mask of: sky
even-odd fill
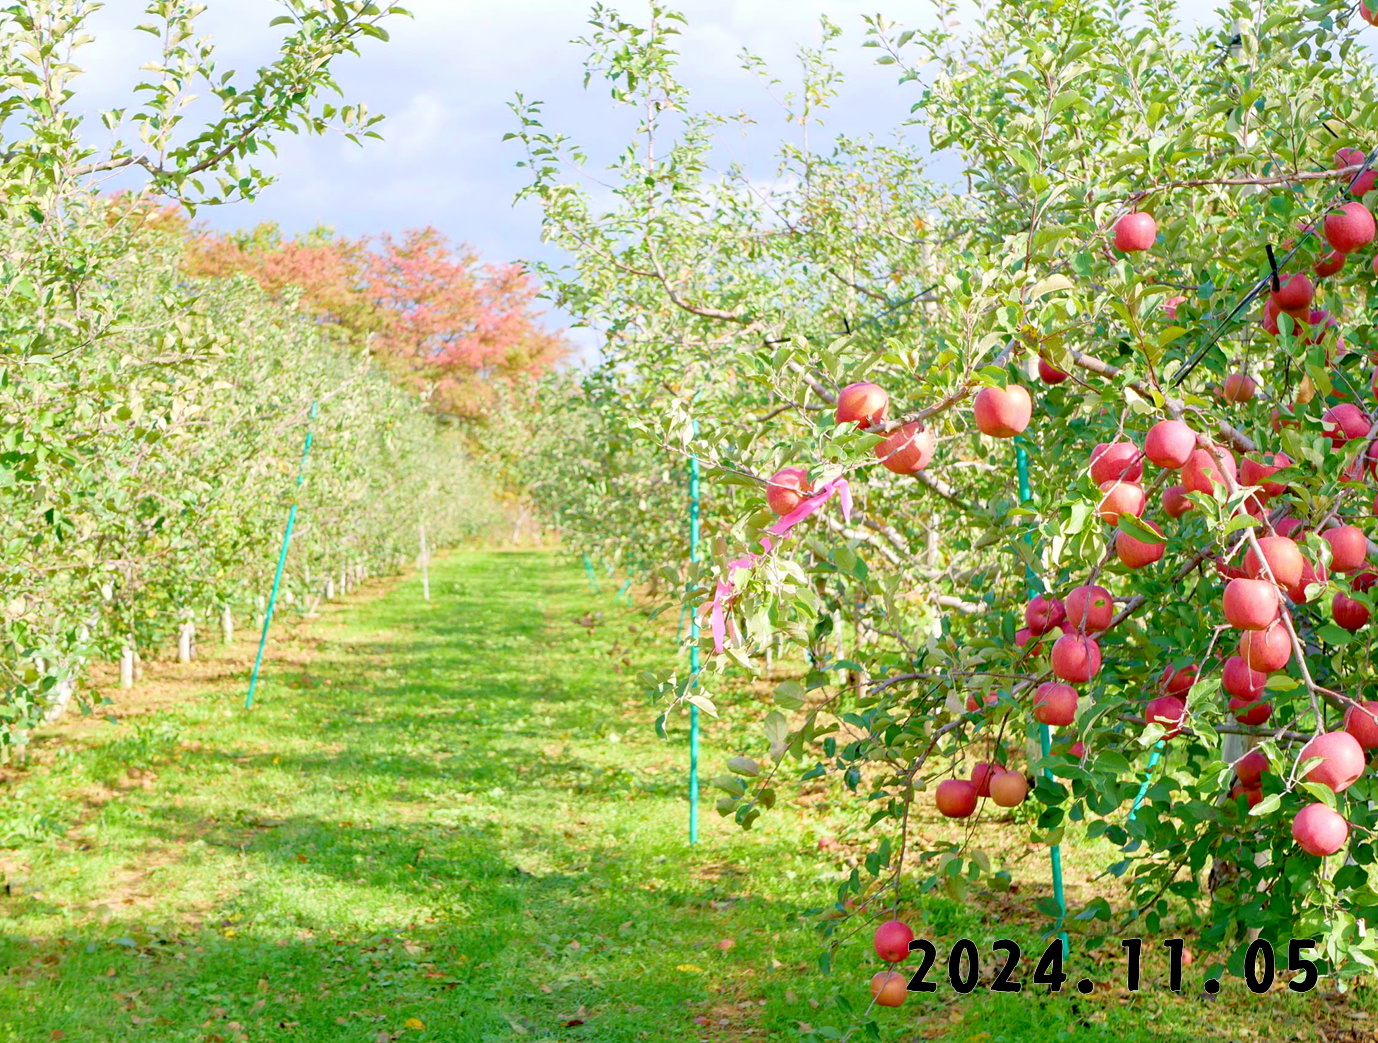
[[[570,42],[586,32],[590,3],[578,0],[401,0],[415,17],[390,22],[391,42],[363,41],[361,56],[341,58],[335,72],[347,98],[387,115],[383,140],[356,146],[338,137],[280,137],[278,157],[265,165],[280,178],[254,202],[202,209],[197,217],[225,230],[273,220],[291,234],[324,224],[352,237],[433,225],[456,242],[468,242],[491,261],[560,260],[559,252],[540,241],[540,209],[531,201],[513,206],[513,197],[525,181],[519,144],[501,140],[516,124],[509,107],[517,92],[544,103],[545,124],[587,145],[595,164],[627,143],[627,130],[602,87],[582,88],[584,49]],[[786,83],[796,74],[796,48],[817,44],[819,17],[824,14],[844,29],[836,59],[847,80],[825,123],[840,132],[887,137],[902,124],[915,97],[915,87],[897,87],[895,68],[874,65],[877,50],[862,48],[862,12],[919,18],[907,26],[922,28],[928,5],[860,0],[679,0],[689,25],[682,37],[680,72],[700,107],[733,113],[743,107],[761,121],[754,139],[728,141],[723,157],[743,161],[752,177],[773,176],[772,146],[788,131],[756,77],[740,69],[738,56],[744,47],[758,53]],[[133,29],[143,19],[144,0],[109,0],[90,24],[96,39],[77,56],[86,75],[76,84],[81,111],[89,113],[129,102],[141,63],[153,56],[154,39]],[[275,0],[209,0],[198,27],[216,41],[218,67],[249,72],[273,58],[278,30],[267,25],[282,10]],[[1214,0],[1186,0],[1180,6],[1186,22],[1210,18]],[[615,0],[611,5],[628,18],[644,17],[645,0]],[[582,354],[591,351],[597,337],[588,331],[573,332]],[[547,324],[562,327],[567,319],[552,312]]]

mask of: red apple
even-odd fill
[[[1363,204],[1356,201],[1343,204],[1326,216],[1324,222],[1325,237],[1333,249],[1342,254],[1349,254],[1372,242],[1377,230],[1373,216]]]
[[[1092,479],[1098,486],[1107,481],[1118,480],[1129,482],[1138,482],[1143,474],[1142,454],[1137,445],[1129,441],[1112,443],[1100,443],[1092,451],[1090,458],[1090,474]]]
[[[1366,605],[1343,594],[1337,592],[1334,596],[1332,603],[1332,614],[1335,624],[1353,633],[1366,625],[1370,618],[1370,610]]]
[[[967,696],[966,703],[966,708],[968,712],[974,712],[980,708],[973,694]],[[994,692],[990,692],[985,697],[984,701],[987,706],[995,705],[999,700],[998,694]]]
[[[1251,579],[1260,580],[1266,579],[1263,563],[1267,565],[1273,579],[1278,583],[1289,588],[1301,581],[1305,560],[1293,540],[1284,536],[1264,536],[1257,539],[1258,550],[1262,552],[1262,561],[1252,546],[1246,551],[1243,561],[1245,572]]]
[[[1281,278],[1278,290],[1271,292],[1270,299],[1279,311],[1298,317],[1305,317],[1309,314],[1314,294],[1314,287],[1311,281],[1305,274],[1294,273]]]
[[[1180,734],[1185,712],[1185,704],[1181,698],[1171,695],[1164,695],[1149,701],[1145,710],[1145,722],[1149,724],[1157,723],[1165,726],[1167,730],[1163,736],[1164,739],[1170,739]]]
[[[1033,699],[1033,715],[1040,723],[1057,726],[1069,725],[1074,721],[1078,705],[1078,693],[1070,685],[1054,682],[1045,682],[1036,688]]]
[[[898,920],[891,920],[881,924],[877,927],[873,937],[873,944],[876,954],[887,963],[903,962],[910,954],[909,944],[914,940],[914,933],[908,925]]]
[[[1005,770],[1001,765],[985,762],[978,762],[974,767],[971,778],[972,783],[977,787],[978,796],[985,797],[990,796],[990,784],[992,779]]]
[[[1103,631],[1109,626],[1114,614],[1113,602],[1109,591],[1097,585],[1084,585],[1070,590],[1065,600],[1065,612],[1067,621],[1074,629],[1089,633]]]
[[[1045,384],[1052,385],[1060,384],[1068,378],[1068,374],[1058,369],[1041,357],[1038,363],[1038,373],[1040,378]]]
[[[1066,682],[1080,683],[1088,681],[1098,673],[1101,666],[1101,651],[1095,638],[1076,633],[1068,633],[1058,638],[1053,647],[1050,658],[1050,663],[1054,674]]]
[[[1176,321],[1178,314],[1178,307],[1187,301],[1188,297],[1181,295],[1176,295],[1167,299],[1164,303],[1164,310],[1167,317],[1170,321]]]
[[[1178,518],[1195,507],[1188,498],[1186,489],[1180,485],[1173,485],[1164,490],[1162,497],[1164,511],[1171,517]]]
[[[1265,673],[1270,673],[1284,668],[1290,660],[1292,653],[1290,636],[1282,622],[1278,620],[1263,630],[1245,630],[1239,641],[1239,654],[1251,669]]]
[[[1378,701],[1367,701],[1348,706],[1344,718],[1344,729],[1355,738],[1364,750],[1378,748]]]
[[[786,515],[799,506],[803,499],[814,491],[804,468],[786,467],[776,472],[767,482],[767,501],[770,508],[774,513],[781,516]]]
[[[886,468],[897,474],[913,474],[922,471],[932,459],[935,447],[932,433],[917,420],[904,425],[892,433],[875,447],[876,456]]]
[[[1335,163],[1336,169],[1361,166],[1366,162],[1366,153],[1360,148],[1340,148],[1335,155]],[[1378,180],[1378,173],[1371,169],[1367,169],[1359,173],[1350,188],[1351,193],[1356,197],[1361,197],[1373,189]],[[1374,11],[1361,0],[1360,15],[1367,21],[1373,24]]]
[[[1146,213],[1137,211],[1126,214],[1118,220],[1114,228],[1114,244],[1116,249],[1124,253],[1148,250],[1155,242],[1157,233],[1156,223],[1153,217]]]
[[[1219,469],[1211,452],[1205,449],[1195,449],[1181,470],[1182,482],[1187,491],[1212,495],[1215,484],[1224,485]],[[1215,451],[1230,479],[1234,479],[1237,473],[1235,462],[1232,454],[1227,449],[1217,448]]]
[[[1353,403],[1341,403],[1327,409],[1322,416],[1323,433],[1330,438],[1333,448],[1338,448],[1350,440],[1364,436],[1368,433],[1370,426],[1369,417]]]
[[[1349,825],[1341,815],[1324,804],[1316,803],[1302,808],[1295,816],[1292,826],[1292,835],[1301,848],[1309,854],[1322,857],[1334,854],[1343,848],[1348,838]]]
[[[1035,656],[1041,654],[1043,643],[1039,639],[1040,635],[1034,633],[1031,629],[1024,627],[1015,631],[1015,643],[1019,648],[1028,650],[1028,654]]]
[[[976,786],[968,780],[956,779],[947,779],[939,784],[935,792],[935,802],[938,809],[944,816],[952,818],[964,818],[969,816],[975,811],[978,797]]]
[[[1115,543],[1115,551],[1121,563],[1132,569],[1142,568],[1157,562],[1164,556],[1166,546],[1165,542],[1152,543],[1138,539],[1123,530],[1116,532]],[[1162,529],[1153,521],[1144,521],[1145,525],[1162,536]]]
[[[1278,619],[1281,606],[1281,600],[1277,587],[1269,581],[1240,578],[1232,580],[1226,586],[1223,598],[1223,607],[1225,616],[1230,625],[1238,629],[1255,631],[1265,629]]]
[[[1257,390],[1257,384],[1251,377],[1242,373],[1231,373],[1226,377],[1223,388],[1223,398],[1227,401],[1237,403],[1247,402],[1253,399]]]
[[[885,418],[888,408],[888,394],[883,388],[871,382],[856,382],[848,385],[841,390],[837,398],[835,414],[835,423],[855,422],[860,429],[871,426]]]
[[[1241,784],[1248,788],[1259,788],[1262,775],[1269,767],[1267,759],[1262,751],[1255,749],[1250,751],[1235,764],[1235,772]]]
[[[1062,601],[1050,595],[1036,595],[1027,605],[1025,611],[1025,619],[1028,629],[1035,634],[1041,635],[1062,623],[1066,617]]]
[[[1022,803],[1027,796],[1028,788],[1028,781],[1022,773],[1014,771],[1007,771],[1001,773],[992,780],[990,788],[990,796],[994,803],[1001,807],[1012,808]]]
[[[1161,420],[1148,431],[1144,445],[1144,455],[1157,466],[1172,469],[1179,469],[1184,465],[1196,447],[1196,435],[1187,424],[1179,420]]]
[[[1140,516],[1146,508],[1146,495],[1142,487],[1136,483],[1127,481],[1113,480],[1101,483],[1100,488],[1103,495],[1097,506],[1097,513],[1101,519],[1112,525],[1117,524],[1120,514]]]
[[[1305,589],[1315,583],[1324,584],[1328,582],[1328,570],[1322,565],[1314,565],[1309,561],[1304,560],[1301,578],[1296,585],[1288,588],[1288,595],[1295,604],[1306,604],[1309,600]]]
[[[1365,533],[1354,525],[1339,525],[1321,533],[1322,538],[1329,543],[1331,550],[1331,568],[1340,573],[1357,571],[1366,563],[1368,547]]]
[[[1241,656],[1231,656],[1226,661],[1222,670],[1222,686],[1228,694],[1236,698],[1255,699],[1264,692],[1267,678],[1266,674],[1252,669]]]
[[[1160,687],[1165,694],[1176,695],[1184,695],[1192,688],[1198,677],[1198,668],[1194,663],[1175,670],[1170,664],[1165,667],[1160,679]]]
[[[1264,461],[1258,461],[1246,456],[1239,464],[1239,477],[1243,485],[1259,487],[1267,497],[1281,496],[1287,489],[1286,483],[1267,481],[1268,478],[1291,465],[1291,460],[1286,454],[1280,453],[1264,454]]]
[[[873,976],[870,985],[871,994],[877,1006],[900,1007],[906,999],[908,976],[895,971],[882,971]]]
[[[996,387],[985,387],[976,395],[973,407],[974,418],[979,429],[990,437],[1011,438],[1025,430],[1031,419],[1033,403],[1028,390],[1021,385],[1010,385],[1003,389]]]
[[[1250,726],[1256,726],[1265,723],[1271,715],[1273,706],[1269,703],[1254,699],[1233,697],[1229,701],[1229,709],[1240,723]]]
[[[1345,255],[1333,250],[1323,257],[1317,260],[1313,267],[1314,274],[1319,278],[1331,277],[1343,269],[1345,262]]]
[[[1310,758],[1321,757],[1321,762],[1307,773],[1306,780],[1327,786],[1337,793],[1342,792],[1358,780],[1366,766],[1364,752],[1356,738],[1347,731],[1332,731],[1318,735],[1305,744],[1299,756],[1299,764]]]

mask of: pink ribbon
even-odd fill
[[[726,604],[732,597],[735,589],[732,579],[734,571],[751,567],[774,549],[775,543],[767,536],[761,539],[762,554],[750,552],[728,563],[722,577],[717,580],[714,596],[707,607],[715,652],[723,653],[728,627],[732,628],[734,641],[739,640],[734,621],[727,619]],[[803,500],[794,510],[782,517],[767,530],[772,536],[787,537],[795,526],[813,514],[836,494],[845,521],[851,521],[852,499],[848,482],[840,477],[827,483],[812,495]]]

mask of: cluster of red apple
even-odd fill
[[[1028,389],[1018,385],[1010,385],[1006,388],[986,387],[976,394],[973,404],[973,417],[981,432],[994,437],[1012,438],[1027,427],[1032,417],[1033,401]],[[909,475],[925,470],[936,451],[932,431],[917,420],[902,424],[876,445],[874,451],[880,463],[895,474]],[[857,382],[845,386],[838,395],[835,410],[835,423],[854,423],[862,430],[884,421],[888,411],[889,399],[886,391],[873,382]],[[767,482],[767,502],[773,512],[782,517],[794,510],[813,490],[806,471],[797,467],[786,467],[776,472]]]
[[[888,964],[893,965],[906,960],[910,954],[910,945],[915,936],[911,928],[901,920],[890,920],[878,926],[873,937],[874,949],[878,956]],[[902,1004],[907,993],[907,977],[891,968],[874,975],[870,983],[871,995],[878,1006],[897,1007]]]
[[[942,781],[935,790],[935,803],[940,813],[951,818],[967,818],[976,810],[978,798],[988,797],[1000,807],[1013,808],[1025,801],[1029,786],[1025,775],[995,762],[978,762],[973,770],[969,780],[953,778]]]

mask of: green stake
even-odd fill
[[[1066,907],[1060,850],[1060,844],[1053,844],[1050,851],[1051,867],[1055,902],[1059,911],[1056,925],[1060,928],[1066,916]],[[1028,473],[1028,459],[1022,436],[1015,436],[1015,444],[1020,503],[1026,503],[1032,499]],[[1040,723],[1039,728],[1040,747],[1044,758],[1048,757],[1051,751],[1050,730],[1048,725]],[[1036,576],[1031,567],[1026,567],[1029,594],[1039,593],[1035,584]],[[1069,955],[1069,939],[1065,930],[1060,930],[1059,935],[1062,945],[1064,958]],[[1051,771],[1045,768],[1043,772],[1044,777],[1051,782],[1053,778]]]
[[[699,747],[699,712],[697,706],[691,704],[690,709],[689,824],[689,842],[694,845],[698,840],[698,815],[699,793],[698,763]],[[697,563],[700,534],[700,485],[699,464],[697,458],[690,456],[689,481],[690,563]],[[700,671],[699,642],[700,628],[697,614],[691,611],[689,615],[690,669],[693,687],[697,687],[697,679]]]
[[[599,586],[592,562],[588,554],[584,553],[583,559],[591,591],[595,593],[599,593]]]
[[[1153,770],[1159,762],[1164,744],[1163,740],[1159,740],[1153,747],[1143,780],[1134,800],[1128,816],[1128,821],[1133,821],[1144,800],[1151,781]]]
[[[276,601],[284,570],[299,503],[294,499],[290,509],[273,583],[265,613],[262,631],[244,708],[251,709]],[[299,490],[304,481],[305,467],[313,436],[310,424],[318,416],[318,403],[313,402],[310,410],[308,427],[296,486]]]

